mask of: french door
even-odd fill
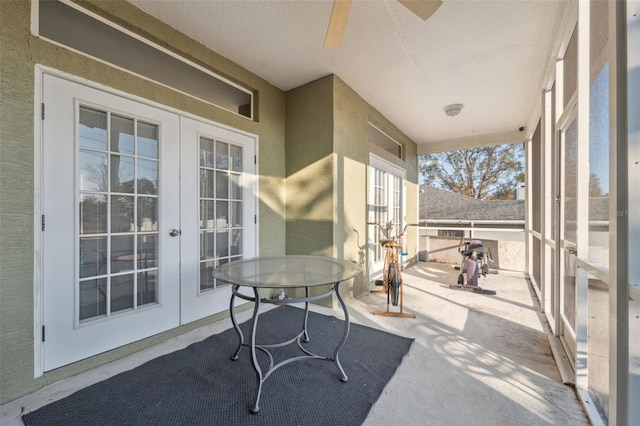
[[[182,221],[181,272],[181,323],[187,323],[228,308],[231,291],[230,285],[213,280],[213,272],[217,266],[232,261],[256,256],[256,228],[255,141],[252,137],[189,118],[182,118],[181,127],[182,152],[181,161],[182,176],[180,201]]]
[[[43,344],[43,370],[47,371],[144,338],[226,309],[230,293],[229,287],[213,281],[212,272],[218,264],[256,255],[254,164],[255,140],[248,136],[189,118],[156,106],[44,73],[42,83],[42,99],[45,113],[42,124],[40,209],[42,214],[41,272]]]
[[[401,232],[405,221],[404,212],[404,185],[405,171],[373,155],[370,155],[369,173],[368,216],[368,222],[379,224],[384,227],[388,222],[392,222],[393,227],[389,232],[389,237],[395,236]],[[369,282],[381,276],[384,263],[384,248],[379,244],[379,240],[385,237],[378,225],[369,225],[368,235],[369,257]]]

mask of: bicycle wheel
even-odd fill
[[[388,273],[388,281],[389,287],[388,289],[391,300],[393,306],[397,306],[399,298],[400,287],[402,283],[398,271],[398,265],[397,261],[393,261],[389,264]]]

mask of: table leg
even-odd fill
[[[347,382],[348,378],[339,360],[339,353],[346,342],[350,331],[350,319],[347,306],[339,290],[339,282],[333,284],[333,288],[319,297],[324,297],[334,291],[344,312],[344,329],[342,337],[334,351],[334,357],[325,357],[314,354],[305,349],[301,344],[301,340],[309,341],[308,329],[309,299],[316,299],[311,297],[309,287],[305,287],[305,298],[292,300],[289,302],[305,302],[305,312],[302,327],[303,331],[290,341],[269,345],[257,345],[257,331],[261,305],[262,301],[257,287],[253,287],[254,297],[245,296],[238,293],[239,286],[234,285],[230,305],[230,315],[239,340],[238,346],[231,358],[237,361],[239,352],[244,344],[244,337],[235,317],[234,302],[236,296],[254,302],[250,339],[248,345],[250,349],[252,366],[256,375],[256,390],[253,404],[249,408],[251,413],[258,413],[262,386],[271,373],[280,367],[294,361],[300,360],[309,356],[313,358],[326,360],[335,362],[343,382]],[[297,340],[299,348],[307,355],[287,359],[274,365],[274,360],[268,349],[272,347],[284,346],[295,342]],[[264,373],[258,362],[257,350],[265,351],[270,360],[270,365]],[[267,304],[276,302],[265,298]]]
[[[237,360],[240,351],[243,345],[244,339],[242,332],[239,326],[235,317],[234,303],[235,299],[235,291],[238,291],[239,287],[238,285],[234,285],[232,289],[232,294],[230,304],[230,314],[232,323],[237,333],[239,341],[237,348],[231,357],[231,360]]]
[[[309,342],[308,330],[307,326],[308,322],[309,304],[309,301],[307,300],[305,303],[305,312],[303,326],[303,337],[304,335],[303,341],[305,342]],[[310,294],[310,292],[309,287],[305,287],[305,295],[306,299],[308,299]]]
[[[334,289],[339,302],[342,307],[345,317],[344,322],[345,324],[343,336],[340,342],[335,351],[334,359],[338,367],[341,374],[341,379],[344,383],[348,381],[348,377],[344,371],[340,363],[339,358],[339,353],[342,348],[346,342],[350,329],[350,320],[348,310],[346,305],[341,295],[339,290],[339,286],[340,282],[334,283]]]
[[[249,409],[254,414],[259,411],[259,403],[263,381],[263,374],[257,358],[256,349],[256,337],[260,304],[260,299],[258,289],[254,287],[255,305],[254,305],[252,329],[251,334],[250,344],[252,364],[257,377],[257,388],[253,406]]]

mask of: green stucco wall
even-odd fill
[[[416,144],[403,134],[337,76],[331,75],[287,92],[286,148],[287,198],[287,254],[320,254],[358,262],[366,272],[367,240],[367,168],[371,152],[406,170],[407,180],[406,195],[407,223],[418,223],[418,190],[417,151]],[[369,143],[369,122],[383,130],[404,146],[404,159],[399,159],[375,145]],[[356,279],[345,293],[357,295],[369,290],[366,273]],[[412,229],[409,244],[417,242],[417,233]]]
[[[332,77],[325,77],[287,92],[286,137],[286,185],[287,239],[286,248],[288,254],[311,254],[333,256],[333,194],[334,190],[333,169],[333,112]]]
[[[119,1],[81,1],[82,5],[118,24],[184,56],[248,88],[258,91],[259,121],[253,121],[150,82],[32,36],[30,32],[31,3],[27,0],[1,0],[0,5],[0,103],[0,403],[4,403],[53,382],[124,356],[220,318],[208,318],[50,372],[34,380],[34,259],[38,257],[34,250],[34,91],[35,66],[39,64],[77,76],[250,133],[258,135],[259,181],[259,249],[261,253],[284,254],[285,236],[284,184],[285,94],[265,81],[125,2]]]

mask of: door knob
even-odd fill
[[[169,235],[173,237],[179,236],[181,234],[181,230],[177,229],[172,229],[169,231]]]

